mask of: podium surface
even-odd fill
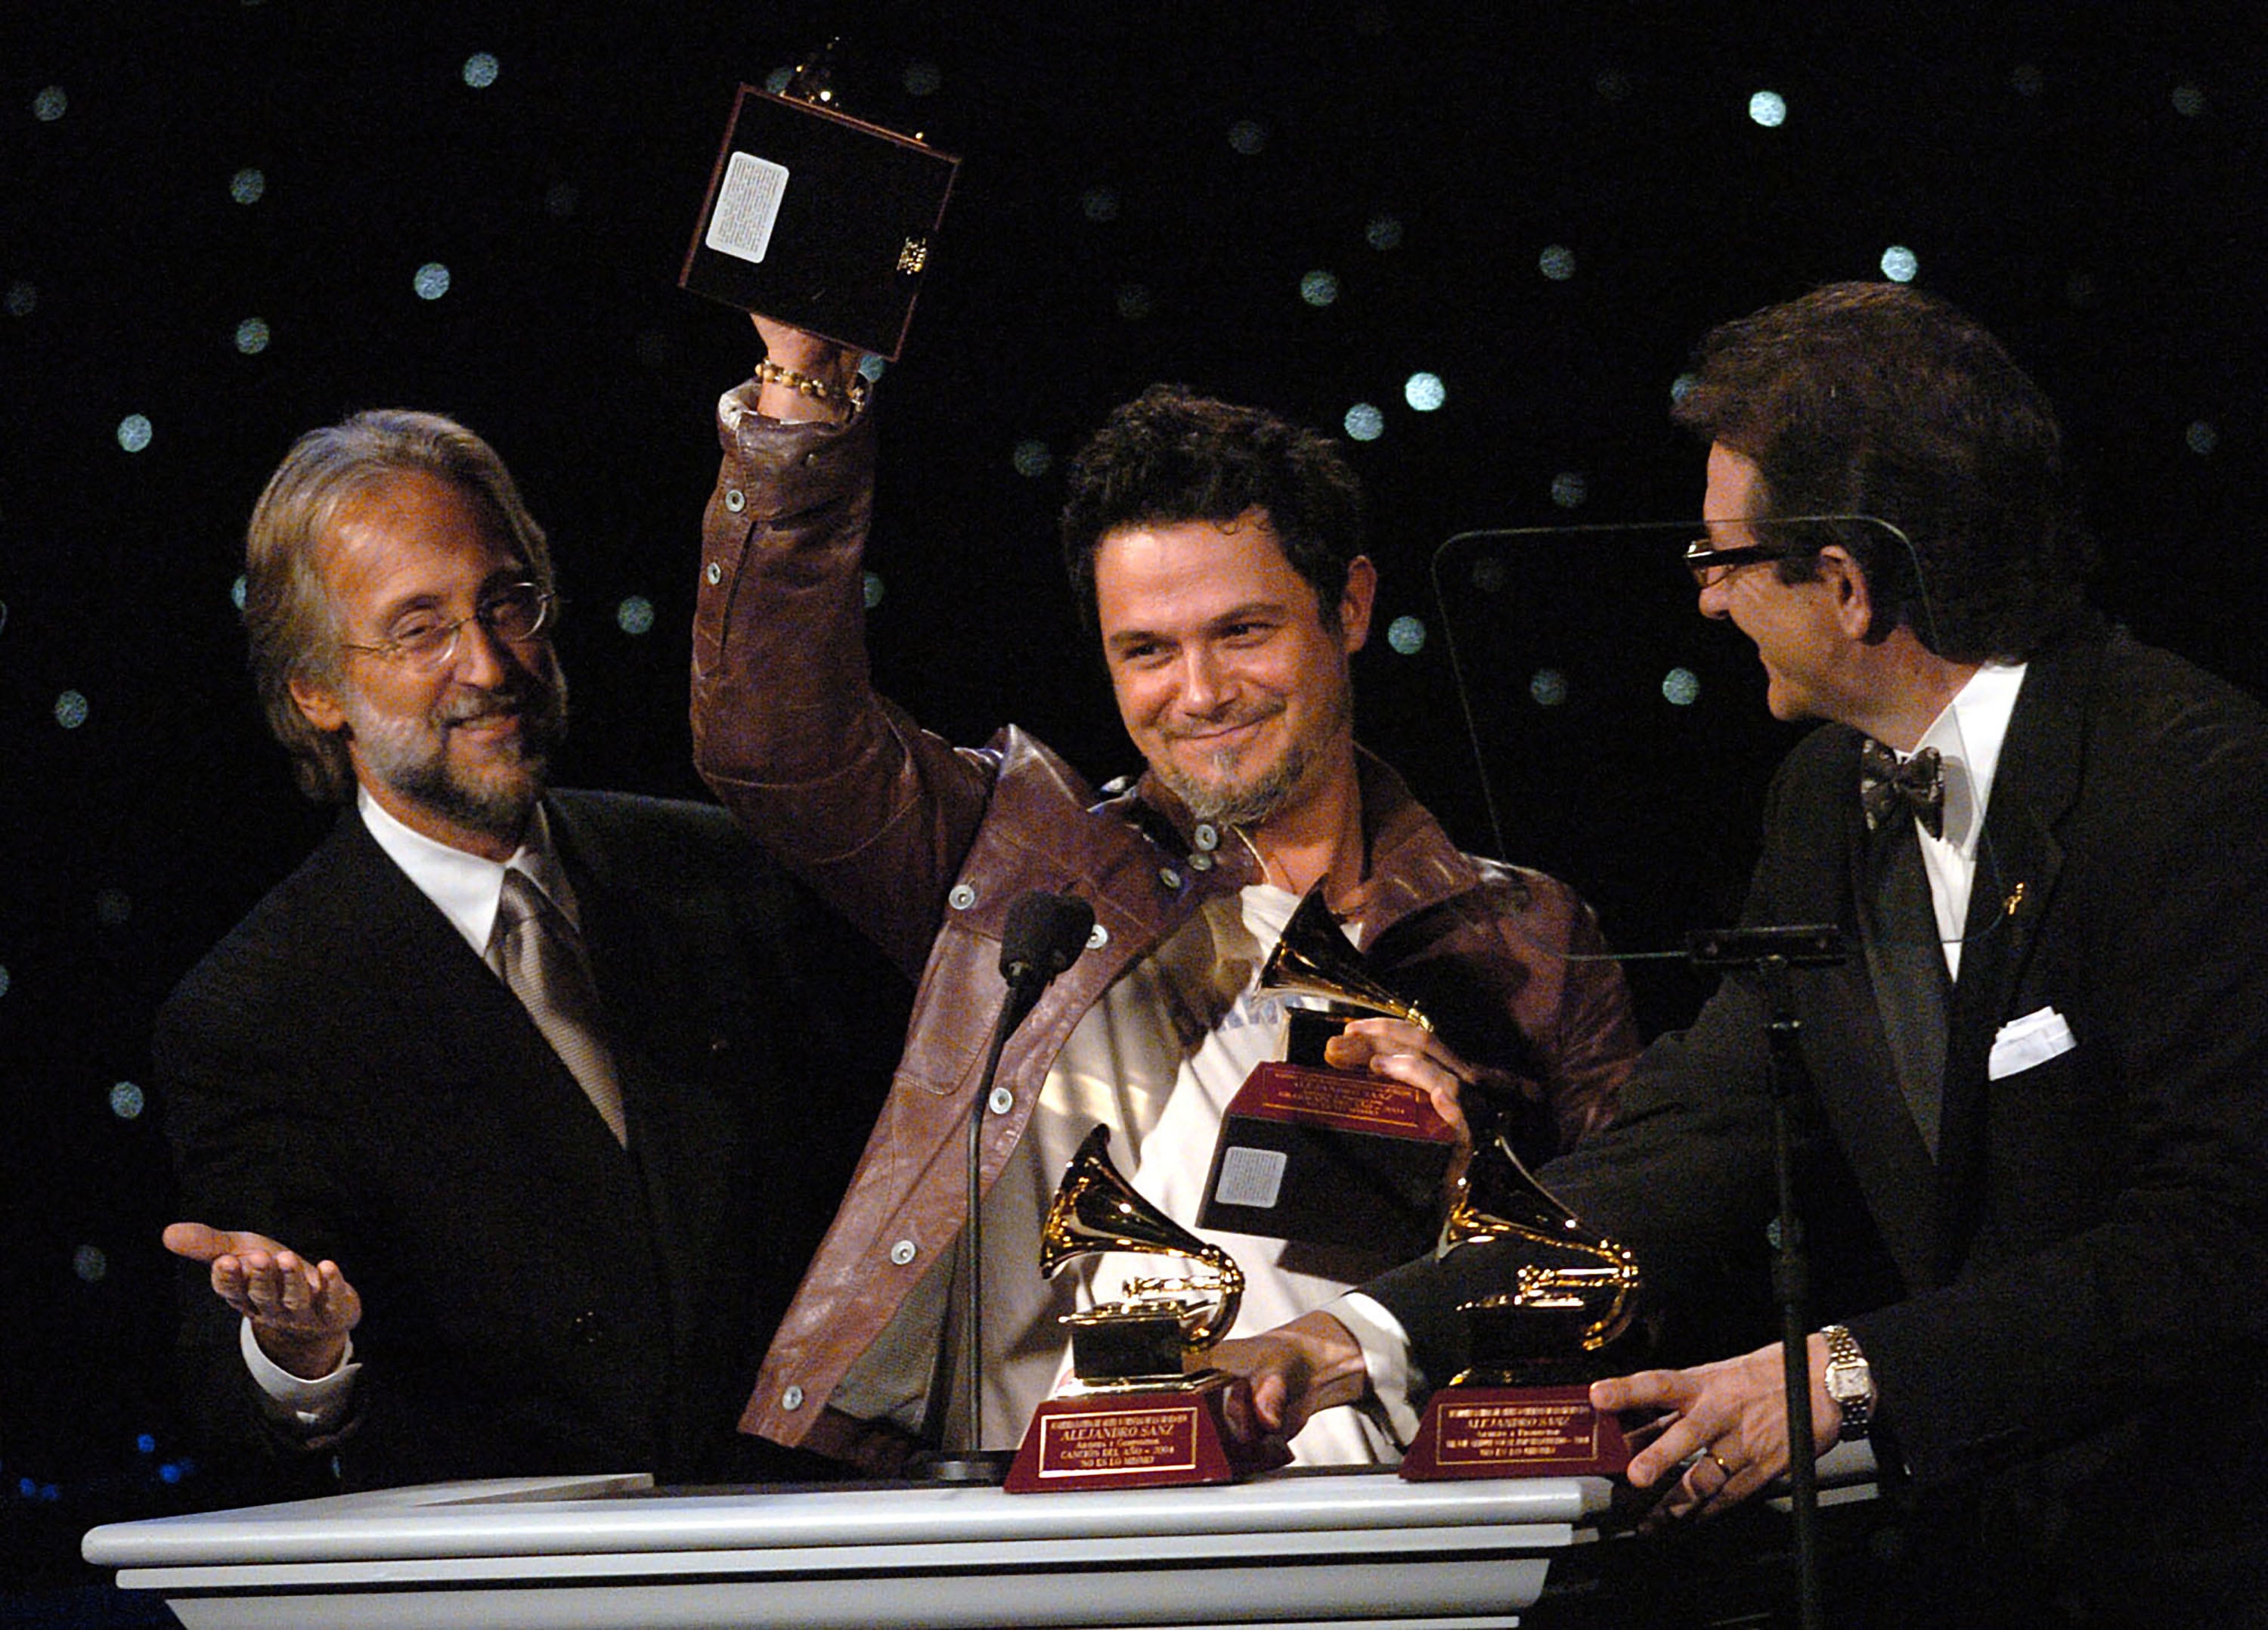
[[[1406,1484],[1388,1472],[1283,1472],[1234,1486],[1010,1496],[995,1487],[883,1486],[658,1491],[641,1475],[458,1482],[99,1527],[85,1537],[86,1560],[116,1568],[121,1589],[159,1591],[188,1630],[600,1630],[604,1627],[1089,1626],[1398,1625],[1472,1630],[1514,1625],[1539,1595],[1554,1554],[1589,1540],[1610,1496],[1605,1479],[1550,1478],[1447,1484]]]

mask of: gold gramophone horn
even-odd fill
[[[1522,1243],[1576,1258],[1575,1262],[1528,1262],[1520,1265],[1513,1292],[1483,1299],[1489,1305],[1579,1311],[1581,1350],[1594,1352],[1623,1332],[1632,1318],[1641,1275],[1635,1257],[1627,1248],[1589,1228],[1528,1173],[1500,1132],[1477,1145],[1441,1232],[1441,1253],[1476,1245]]]
[[[1136,1280],[1128,1287],[1130,1301],[1140,1301],[1145,1290],[1157,1296],[1156,1311],[1176,1310],[1186,1349],[1196,1353],[1211,1347],[1233,1327],[1241,1302],[1245,1279],[1231,1255],[1168,1218],[1130,1184],[1108,1158],[1108,1129],[1099,1123],[1087,1135],[1065,1171],[1042,1226],[1040,1269],[1047,1279],[1079,1257],[1112,1251],[1178,1256],[1202,1265],[1204,1272],[1173,1280]],[[1177,1300],[1184,1293],[1198,1294],[1207,1301],[1191,1309]],[[1074,1313],[1066,1323],[1086,1317]]]
[[[1263,967],[1259,981],[1261,993],[1285,992],[1319,996],[1341,1007],[1397,1017],[1429,1031],[1434,1028],[1417,1005],[1395,994],[1370,975],[1325,903],[1320,884],[1302,897]]]
[[[1624,1331],[1632,1319],[1640,1278],[1636,1258],[1626,1248],[1587,1227],[1530,1175],[1501,1132],[1479,1139],[1440,1235],[1441,1252],[1476,1244],[1522,1242],[1562,1260],[1522,1262],[1508,1293],[1483,1299],[1483,1307],[1547,1310],[1570,1323],[1584,1351],[1595,1351]],[[1368,972],[1327,907],[1320,886],[1303,897],[1261,971],[1261,990],[1320,996],[1337,1007],[1396,1016],[1431,1032],[1434,1027],[1415,1004],[1388,990]]]

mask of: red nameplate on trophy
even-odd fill
[[[896,359],[960,160],[911,139],[810,101],[740,86],[680,279],[681,287],[855,349]]]
[[[1408,1480],[1440,1480],[1534,1476],[1617,1475],[1625,1469],[1631,1455],[1618,1420],[1593,1407],[1585,1385],[1549,1387],[1444,1387],[1431,1398],[1417,1436],[1400,1464],[1399,1475]]]
[[[1100,1392],[1049,1399],[1039,1405],[1004,1485],[1009,1494],[1141,1486],[1177,1486],[1229,1483],[1235,1476],[1225,1449],[1221,1405],[1227,1377],[1211,1371],[1203,1386]]]
[[[1273,1060],[1257,1066],[1226,1109],[1199,1219],[1200,1227],[1322,1244],[1359,1246],[1414,1258],[1433,1244],[1442,1184],[1457,1146],[1454,1133],[1423,1089],[1370,1074]]]

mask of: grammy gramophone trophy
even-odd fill
[[[1469,1339],[1469,1366],[1434,1393],[1399,1470],[1404,1479],[1422,1480],[1535,1475],[1612,1475],[1624,1470],[1631,1454],[1617,1420],[1590,1405],[1587,1384],[1600,1373],[1599,1353],[1630,1325],[1640,1282],[1638,1265],[1629,1250],[1588,1228],[1526,1171],[1500,1132],[1477,1147],[1443,1229],[1443,1251],[1476,1250],[1506,1252],[1513,1289],[1462,1305]]]
[[[1219,1412],[1229,1378],[1218,1369],[1189,1369],[1189,1358],[1211,1349],[1233,1324],[1243,1293],[1243,1274],[1229,1254],[1170,1220],[1130,1185],[1108,1158],[1107,1127],[1093,1128],[1067,1169],[1042,1227],[1040,1271],[1048,1279],[1080,1257],[1107,1252],[1174,1256],[1197,1265],[1189,1273],[1128,1280],[1123,1299],[1063,1316],[1071,1332],[1073,1379],[1055,1397],[1040,1404],[1004,1484],[1008,1494],[1114,1487],[1213,1484],[1233,1480]]]
[[[1292,1010],[1286,1058],[1257,1065],[1225,1110],[1199,1221],[1203,1227],[1329,1245],[1354,1245],[1412,1258],[1433,1246],[1441,1215],[1441,1194],[1458,1140],[1423,1089],[1362,1072],[1332,1068],[1322,1062],[1322,1045],[1353,1015],[1384,1014],[1432,1030],[1427,1015],[1370,975],[1316,889],[1306,896],[1287,922],[1259,977],[1262,992],[1322,998],[1326,1008]]]
[[[679,281],[683,288],[855,349],[895,360],[899,355],[959,162],[922,141],[850,116],[836,91],[834,41],[798,65],[781,94],[740,85]]]

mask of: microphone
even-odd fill
[[[1092,904],[1077,896],[1035,890],[1018,898],[1009,908],[1004,925],[999,970],[1009,985],[1019,1023],[1053,978],[1065,970],[1085,948],[1095,918]]]
[[[982,1126],[1006,1040],[1033,1009],[1045,988],[1084,952],[1095,919],[1092,904],[1074,895],[1034,890],[1011,904],[1003,924],[1000,970],[1008,988],[991,1036],[986,1065],[967,1115],[966,1216],[962,1235],[961,1361],[968,1447],[961,1455],[939,1454],[924,1460],[924,1473],[941,1481],[995,1484],[1005,1478],[1009,1454],[986,1452],[983,1447],[983,1245],[981,1176]]]

